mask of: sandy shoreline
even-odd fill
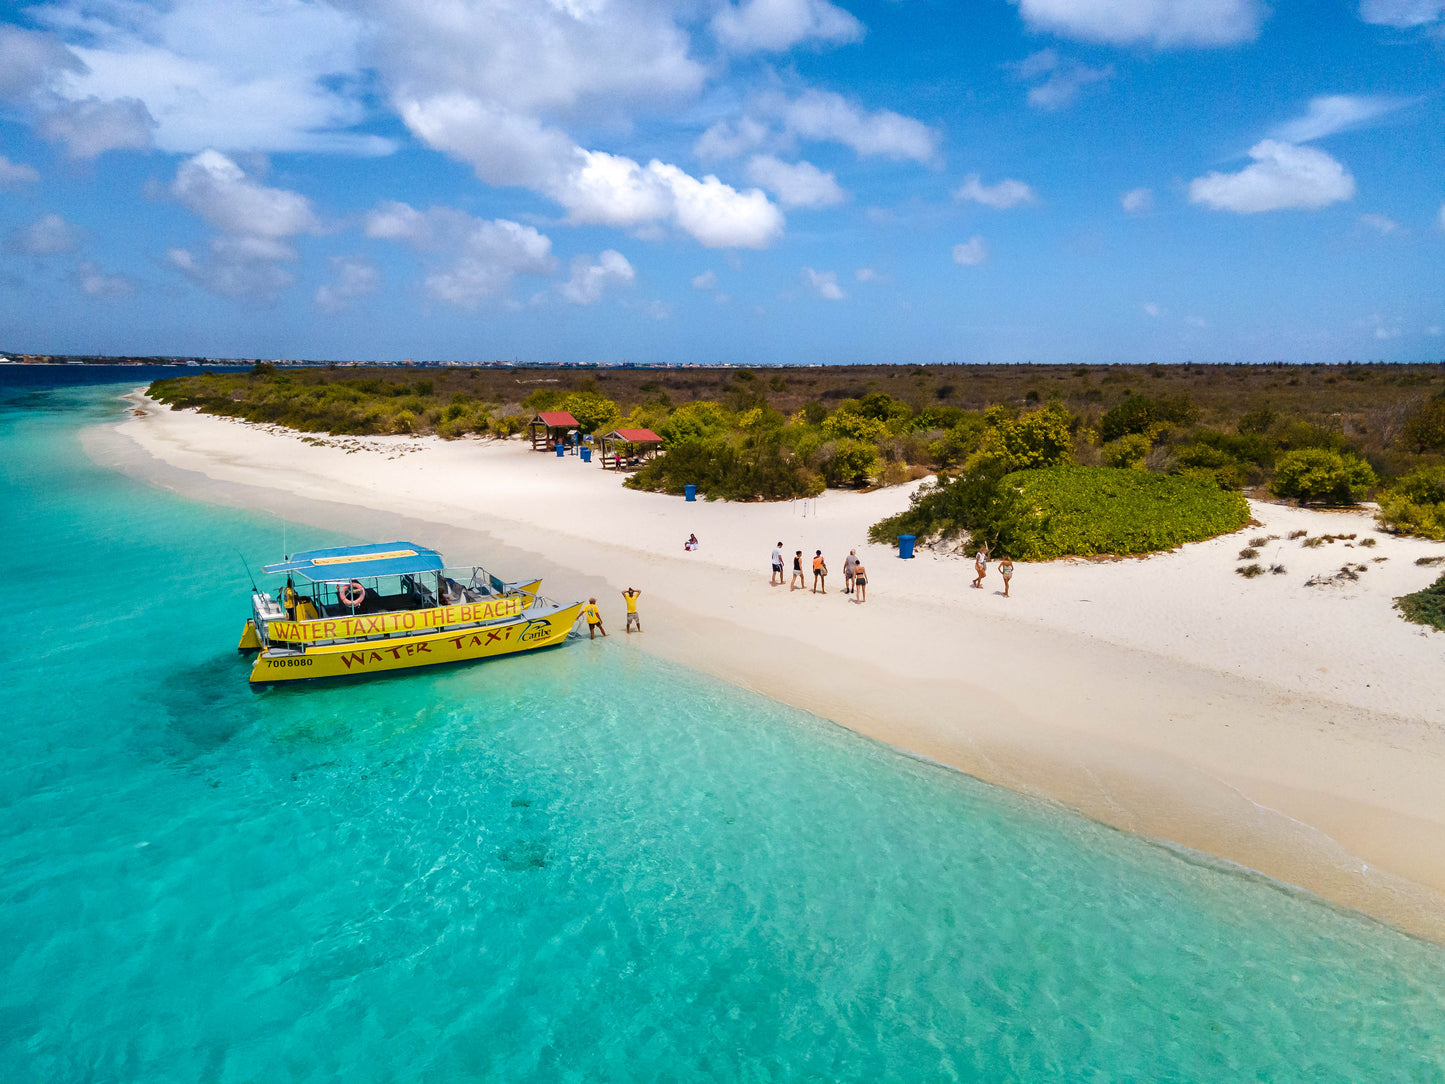
[[[900,562],[891,548],[865,545],[866,526],[906,504],[906,490],[827,495],[815,502],[769,505],[708,504],[631,491],[594,466],[530,452],[521,442],[442,441],[432,438],[311,438],[147,404],[143,414],[86,434],[95,460],[202,500],[253,508],[362,537],[412,537],[462,559],[474,553],[510,575],[543,574],[553,598],[598,594],[613,635],[602,649],[648,650],[1013,789],[1053,799],[1109,824],[1235,861],[1435,940],[1445,941],[1445,702],[1439,694],[1445,639],[1399,620],[1390,599],[1432,582],[1440,569],[1415,566],[1415,557],[1445,553],[1445,546],[1375,534],[1368,515],[1255,506],[1262,526],[1147,560],[1019,565],[1013,599],[1002,599],[996,575],[971,592],[971,564],[931,555]],[[779,538],[788,550],[822,548],[836,574],[849,547],[866,557],[871,579],[869,602],[855,605],[834,574],[827,597],[768,586],[767,555]],[[1237,552],[1250,538],[1267,536],[1260,563],[1283,563],[1289,572],[1248,581],[1234,573]],[[623,637],[619,591],[631,583],[643,589],[644,636]],[[1285,536],[1299,530],[1376,538],[1372,549],[1340,541],[1311,550]],[[1368,567],[1357,579],[1306,587],[1309,577],[1337,572],[1346,561]],[[697,553],[682,550],[689,531],[703,540]]]

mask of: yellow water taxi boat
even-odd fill
[[[410,668],[475,660],[539,649],[563,642],[582,611],[583,602],[561,605],[539,594],[540,581],[506,582],[479,567],[447,568],[439,552],[404,541],[306,551],[262,569],[267,575],[287,577],[284,585],[272,595],[253,586],[251,618],[246,621],[238,649],[258,652],[249,679],[253,685],[320,678],[358,676]]]

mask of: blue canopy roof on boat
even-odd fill
[[[313,550],[292,555],[289,560],[262,567],[266,574],[294,574],[313,582],[336,582],[362,578],[435,572],[444,568],[444,561],[437,551],[403,541]]]

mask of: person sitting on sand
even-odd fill
[[[803,566],[802,550],[800,549],[794,553],[792,577],[790,581],[790,592],[795,589],[800,588],[804,588],[807,586]]]
[[[780,540],[771,554],[772,577],[769,585],[782,585],[783,580],[784,566],[783,544]]]
[[[866,602],[866,594],[867,576],[866,569],[860,560],[855,564],[854,573],[855,601],[861,603]]]
[[[699,545],[697,537],[693,532],[685,543],[685,551],[693,551],[697,549]]]
[[[1003,579],[1004,585],[1004,594],[1007,599],[1009,595],[1010,582],[1013,571],[1013,564],[1008,556],[1004,555],[998,561],[998,570]]]
[[[976,575],[971,587],[982,589],[982,582],[987,573],[988,546],[984,544],[979,547],[975,555],[975,567]]]
[[[635,624],[639,634],[642,630],[640,624],[640,618],[637,611],[637,600],[642,592],[634,587],[630,587],[621,593],[625,600],[627,614],[625,631],[629,634]]]
[[[850,550],[848,557],[844,559],[843,572],[845,583],[845,594],[853,592],[855,571],[856,567],[859,563],[855,550]]]
[[[813,565],[814,580],[813,585],[813,593],[818,593],[821,584],[822,593],[826,593],[826,583],[827,567],[820,550],[816,550]]]
[[[589,639],[595,639],[596,632],[601,631],[604,637],[607,636],[596,600],[593,596],[583,611],[586,616],[589,629]]]

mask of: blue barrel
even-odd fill
[[[592,452],[591,448],[587,447],[582,447],[580,451],[581,458],[583,463],[590,463]]]
[[[903,559],[912,559],[914,555],[915,536],[910,534],[898,535],[899,557]]]
[[[687,484],[685,487],[685,500],[689,502],[695,502],[696,498],[697,486],[694,484]]]
[[[560,441],[555,444],[555,453],[557,457],[563,457],[565,454],[565,445]]]

